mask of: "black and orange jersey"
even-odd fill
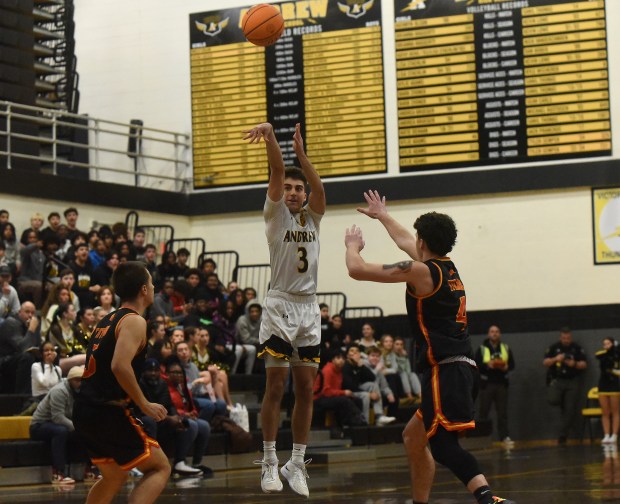
[[[130,308],[121,308],[104,317],[95,328],[90,339],[86,357],[86,367],[82,379],[79,397],[85,401],[93,403],[105,403],[111,401],[129,401],[128,396],[118,382],[111,368],[112,360],[114,356],[120,323],[124,318],[132,316],[141,316]],[[145,331],[143,344],[131,363],[137,380],[139,380],[146,356],[146,346],[147,336]]]
[[[427,260],[423,263],[429,268],[435,290],[425,296],[418,296],[407,285],[406,300],[407,310],[418,352],[418,365],[420,371],[435,365],[447,358],[459,356],[473,358],[473,354],[467,327],[466,302],[465,290],[455,266],[448,257]]]

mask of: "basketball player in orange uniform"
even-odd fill
[[[121,307],[103,318],[94,329],[87,352],[86,365],[78,397],[74,406],[73,419],[76,431],[85,444],[93,461],[99,468],[103,477],[90,490],[86,503],[102,504],[111,502],[124,484],[130,470],[136,467],[145,474],[129,495],[129,502],[154,503],[167,483],[171,469],[167,458],[155,440],[148,437],[128,409],[132,402],[145,414],[159,421],[165,419],[167,412],[164,406],[147,401],[137,381],[145,360],[147,345],[146,321],[141,315],[153,301],[154,291],[151,276],[142,262],[128,262],[118,266],[113,275],[112,281],[116,292],[121,297]]]
[[[401,282],[406,284],[407,310],[420,357],[418,365],[422,375],[422,404],[402,433],[409,462],[413,491],[413,504],[427,504],[435,472],[435,461],[449,468],[475,497],[479,504],[514,503],[493,495],[476,459],[461,447],[458,440],[459,431],[474,428],[474,407],[477,373],[467,328],[466,302],[464,287],[454,263],[446,256],[452,249],[456,241],[457,231],[453,220],[447,215],[433,212],[422,215],[415,221],[416,236],[395,221],[387,212],[385,201],[376,190],[364,194],[369,207],[357,209],[362,213],[381,222],[396,245],[414,260],[390,265],[366,263],[360,254],[364,246],[361,229],[354,226],[345,232],[346,263],[350,276],[357,280],[391,283]]]

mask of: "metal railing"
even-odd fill
[[[193,188],[190,158],[191,141],[188,134],[147,127],[135,123],[131,124],[94,118],[64,111],[18,104],[0,100],[0,158],[6,157],[6,169],[12,169],[17,160],[28,160],[38,162],[42,170],[57,175],[60,167],[88,170],[89,178],[99,181],[181,192],[188,192]],[[60,153],[72,150],[85,150],[89,153],[87,161],[73,159]],[[37,127],[39,135],[23,133],[13,126],[17,123]],[[38,146],[32,154],[12,147],[28,142]],[[74,132],[87,133],[88,139],[87,143],[74,141]]]
[[[200,258],[204,252],[206,247],[205,239],[201,238],[175,238],[170,240],[166,244],[166,250],[171,250],[178,254],[179,249],[184,248],[189,251],[189,258],[188,265],[191,267],[198,267]]]
[[[328,305],[330,314],[339,314],[345,310],[347,306],[347,299],[346,295],[342,292],[318,292],[316,294],[318,303],[324,303]]]
[[[203,253],[200,257],[198,263],[198,267],[202,269],[203,262],[208,258],[212,259],[216,264],[216,272],[221,282],[226,286],[227,286],[229,282],[233,280],[235,272],[239,264],[239,253],[233,250],[226,250],[224,251],[208,251]]]
[[[253,264],[251,265],[238,265],[235,269],[233,275],[233,280],[236,281],[241,289],[251,287],[255,289],[257,294],[257,299],[262,302],[268,291],[271,278],[271,264]]]

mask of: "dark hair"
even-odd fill
[[[75,252],[82,248],[86,248],[89,249],[89,247],[87,243],[79,243],[79,244],[75,246]]]
[[[160,325],[164,325],[162,323],[154,320],[152,320],[148,322],[147,327],[147,333],[148,337],[150,337],[152,332],[158,329]]]
[[[58,307],[54,313],[53,317],[53,321],[55,322],[61,319],[63,314],[65,314],[68,310],[70,306],[72,306],[71,302],[67,303],[62,303],[58,305]]]
[[[570,327],[566,326],[562,326],[560,329],[560,333],[571,333],[571,331]]]
[[[49,213],[48,218],[47,216],[48,222],[52,217],[56,217],[60,218],[60,214],[59,213],[54,211],[54,212]]]
[[[153,244],[148,244],[145,246],[145,250],[152,249],[157,250],[157,247]]]
[[[60,272],[59,277],[61,278],[64,276],[69,275],[73,275],[75,278],[75,272],[67,267]]]
[[[9,211],[5,209],[0,209],[0,214],[2,214],[7,213],[5,214],[9,215]]]
[[[324,308],[329,308],[329,306],[325,303],[319,303],[319,309],[322,310]]]
[[[146,233],[144,229],[145,228],[140,227],[136,227],[133,234],[134,234],[134,238],[137,233],[147,234]]]
[[[87,233],[87,238],[89,242],[91,238],[96,235],[98,238],[99,236],[98,230],[92,229]]]
[[[290,167],[285,169],[284,178],[290,178],[294,180],[299,180],[303,182],[305,187],[306,183],[307,185],[307,180],[303,172],[300,168],[294,167]]]
[[[149,273],[143,262],[137,261],[130,261],[119,264],[112,276],[112,285],[116,293],[120,298],[122,302],[135,300],[138,296],[142,287],[148,283],[149,279]]]
[[[427,246],[430,251],[441,256],[445,255],[451,251],[456,242],[457,232],[456,226],[452,218],[445,214],[434,212],[429,212],[418,217],[415,222],[413,227],[417,230],[419,238],[424,240]]]
[[[4,239],[4,230],[8,228],[12,230],[13,235],[12,239],[7,240],[8,243],[15,243],[16,241],[16,231],[14,226],[11,222],[7,222],[2,229],[2,237],[0,237],[0,239]]]
[[[63,214],[66,218],[67,214],[73,212],[79,215],[78,209],[74,207],[70,207],[66,209]]]
[[[179,248],[177,252],[177,258],[178,256],[179,255],[183,255],[190,256],[190,251],[186,248]]]
[[[197,268],[192,268],[188,269],[184,276],[186,279],[189,278],[190,275],[196,275],[199,277],[201,277],[201,273],[199,269]]]
[[[205,259],[200,263],[200,268],[202,268],[205,264],[209,263],[213,265],[214,269],[217,269],[217,265],[215,261],[211,258],[210,257]]]
[[[193,337],[194,333],[200,328],[193,326],[186,326],[188,327],[184,327],[183,332],[184,330],[184,341],[187,342],[192,335]]]
[[[81,307],[77,314],[80,319],[84,316],[87,310],[94,310],[94,308],[90,306],[84,306],[86,307]]]

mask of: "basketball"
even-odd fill
[[[284,29],[284,20],[279,10],[272,5],[266,4],[259,4],[250,8],[243,17],[242,24],[242,29],[244,34],[248,41],[255,45],[265,47],[274,44],[280,37]]]

